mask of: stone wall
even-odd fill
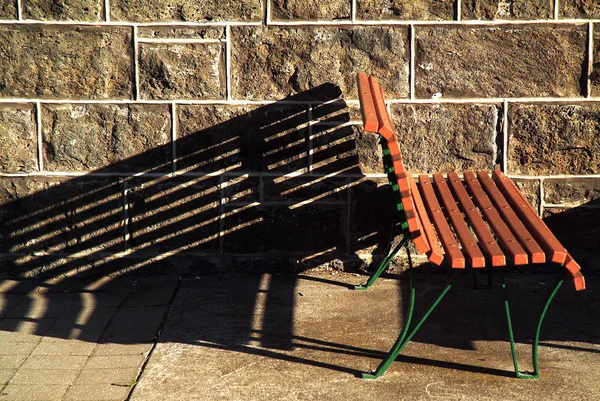
[[[372,255],[381,255],[389,233],[390,203],[376,137],[361,131],[354,73],[361,70],[377,76],[385,89],[409,170],[424,173],[500,168],[514,178],[536,208],[586,268],[600,259],[600,62],[600,8],[594,0],[240,0],[236,1],[190,0],[6,0],[0,3],[0,262],[1,274],[55,277],[87,273],[112,274],[139,268],[199,272],[233,269],[299,270],[317,266],[345,267],[367,265]]]

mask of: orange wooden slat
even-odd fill
[[[526,200],[512,180],[499,171],[493,171],[493,180],[527,228],[533,235],[536,240],[546,252],[552,261],[556,263],[562,264],[566,261],[567,254],[566,250]]]
[[[371,88],[371,93],[373,98],[375,109],[377,115],[379,128],[378,127],[378,132],[385,138],[389,141],[394,134],[394,130],[385,105],[385,101],[383,96],[383,92],[379,85],[377,80],[373,76],[369,77],[369,81]]]
[[[447,175],[449,184],[452,189],[460,207],[464,213],[467,220],[473,229],[479,239],[479,243],[490,258],[492,266],[506,266],[506,257],[498,245],[488,227],[485,223],[480,214],[471,200],[457,173],[450,173]]]
[[[444,258],[443,251],[439,244],[438,239],[426,210],[421,196],[415,181],[410,173],[408,173],[408,177],[411,190],[416,209],[419,216],[424,235],[428,243],[430,250],[427,254],[429,260],[436,265],[440,265]]]
[[[452,268],[465,268],[465,259],[460,249],[452,231],[449,226],[437,200],[434,190],[428,176],[424,175],[419,175],[419,181],[424,202],[424,203],[432,219],[440,240],[447,256],[449,257]]]
[[[441,174],[434,174],[433,179],[434,185],[437,190],[447,216],[450,221],[459,240],[462,245],[462,249],[470,261],[472,268],[481,268],[485,267],[485,258],[478,245],[476,240],[470,231],[446,182],[445,177]]]
[[[396,174],[397,180],[401,197],[401,201],[404,209],[404,212],[408,226],[409,231],[417,249],[420,253],[427,254],[430,250],[429,244],[423,230],[417,209],[414,202],[409,182],[409,178],[407,173]]]
[[[573,259],[570,254],[567,254],[566,260],[564,266],[569,273],[570,273],[573,278],[575,289],[578,291],[584,290],[586,287],[585,280],[583,276],[580,271],[580,266]]]
[[[478,170],[477,175],[478,179],[490,199],[495,205],[500,214],[512,231],[529,254],[531,263],[544,263],[546,260],[546,256],[543,250],[531,234],[517,215],[496,185],[486,172]]]
[[[488,198],[473,172],[464,172],[463,175],[465,182],[476,204],[499,240],[501,246],[512,260],[515,265],[523,265],[528,264],[529,257],[523,248],[516,239],[508,227],[504,222],[491,202]]]
[[[378,131],[379,125],[371,90],[368,76],[364,73],[358,71],[357,76],[358,92],[361,109],[364,130],[367,132],[371,132],[375,133]]]

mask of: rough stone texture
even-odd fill
[[[271,13],[272,19],[278,20],[309,20],[313,19],[322,20],[327,20],[350,19],[351,15],[351,1],[347,0],[326,0],[322,1],[316,0],[267,0],[271,2]]]
[[[455,14],[455,1],[449,0],[357,0],[357,18],[363,19],[374,20],[400,19],[405,20],[452,20]]]
[[[540,199],[540,185],[539,180],[513,179],[513,181],[526,198],[529,203],[534,209],[534,210],[539,211]]]
[[[600,260],[600,210],[597,208],[576,207],[571,209],[565,208],[546,208],[544,211],[544,221],[564,246],[584,268],[583,273],[585,276],[586,268],[596,269]]]
[[[248,208],[227,208],[223,224],[224,252],[229,253],[248,254],[259,253],[285,255],[293,254],[312,255],[331,250],[336,247],[345,251],[343,214],[340,209],[332,206],[316,205],[305,205],[297,208],[256,206]]]
[[[264,12],[262,0],[240,0],[224,2],[217,0],[185,0],[181,1],[169,0],[113,0],[111,4],[111,19],[121,21],[145,22],[158,21],[183,21],[188,22],[211,21],[242,21],[246,22],[263,20]]]
[[[131,247],[135,251],[155,254],[170,251],[204,252],[218,249],[219,219],[219,192],[218,188],[219,178],[215,177],[205,178],[181,177],[183,178],[160,178],[153,180],[135,180],[129,184],[130,192],[128,193]]]
[[[261,201],[260,200],[260,178],[258,177],[240,176],[242,177],[237,177],[228,179],[222,183],[222,193],[223,197],[222,200],[224,204],[247,204]]]
[[[560,0],[559,5],[559,16],[565,18],[600,18],[600,4],[595,0]]]
[[[139,60],[141,97],[145,99],[223,99],[225,95],[225,79],[224,44],[140,44]]]
[[[8,173],[23,172],[29,172],[37,170],[37,135],[33,108],[29,105],[18,105],[4,105],[0,106],[0,172]]]
[[[581,96],[581,87],[580,82],[586,49],[586,34],[584,26],[569,27],[547,26],[530,27],[416,27],[415,89],[419,98],[444,97],[458,98],[463,97],[484,97]]]
[[[361,130],[356,137],[356,146],[358,153],[359,165],[363,174],[380,174],[384,173],[383,156],[380,141],[380,137],[378,134],[370,133],[366,133]]]
[[[600,105],[595,104],[577,105],[558,105],[546,104],[534,105],[516,104],[509,108],[508,170],[512,174],[526,174],[530,175],[543,174],[600,174]]]
[[[312,172],[323,174],[328,174],[341,173],[353,175],[362,175],[361,170],[369,170],[369,164],[373,164],[372,158],[377,158],[377,153],[373,156],[369,154],[370,148],[360,148],[361,144],[356,141],[359,130],[357,126],[343,126],[343,127],[324,125],[316,125],[312,127],[311,136],[311,162]],[[359,159],[359,153],[363,156],[362,160]]]
[[[552,19],[553,15],[553,0],[460,0],[462,3],[462,18],[466,20],[469,19],[481,19],[485,20],[500,19],[526,19],[530,20],[541,19]]]
[[[552,204],[559,204],[571,206],[584,205],[600,205],[600,179],[596,178],[588,179],[571,179],[549,180],[544,180],[544,202]]]
[[[170,148],[171,122],[168,107],[161,105],[69,105],[44,105],[42,113],[42,130],[45,168],[50,171],[82,171],[102,168],[106,171],[142,171],[148,169],[154,171],[163,171],[172,169],[169,162],[171,152]]]
[[[265,202],[285,202],[293,205],[297,205],[302,202],[316,204],[346,204],[348,187],[357,179],[331,177],[325,178],[319,178],[303,176],[298,177],[288,177],[274,178],[263,177],[264,195]]]
[[[307,167],[307,108],[303,106],[285,106],[274,104],[261,107],[251,106],[219,106],[187,105],[178,107],[179,138],[176,143],[177,163],[178,170],[190,170],[206,172],[213,172],[223,169],[230,171],[255,172],[261,171],[280,172],[305,171]]]
[[[138,37],[143,40],[142,38],[165,39],[163,38],[192,39],[225,39],[225,29],[218,27],[183,28],[179,27],[163,26],[159,26],[155,27],[138,27]]]
[[[124,27],[72,27],[28,26],[0,26],[0,49],[27,49],[21,53],[13,51],[0,53],[0,65],[4,66],[0,72],[0,96],[6,97],[61,98],[89,98],[93,99],[108,98],[130,98],[132,91],[131,29]]]
[[[594,38],[593,59],[597,62],[594,62],[589,73],[591,96],[600,96],[600,34],[599,30],[600,26],[599,24],[594,24]]]
[[[4,0],[0,5],[0,19],[15,20],[17,19],[16,1],[6,0]]]
[[[232,87],[233,97],[252,100],[271,99],[281,99],[287,96],[304,92],[325,83],[334,84],[340,87],[345,99],[357,97],[355,73],[360,70],[377,76],[389,97],[406,97],[408,93],[408,76],[407,27],[359,27],[348,29],[333,27],[290,28],[274,27],[233,27],[232,32]],[[323,94],[310,92],[305,97],[322,99]]]
[[[3,252],[13,252],[33,255],[33,257],[23,261],[19,268],[22,273],[34,271],[41,275],[50,264],[41,257],[84,251],[98,250],[120,252],[123,248],[122,213],[123,203],[121,186],[115,180],[83,179],[78,178],[69,180],[34,181],[22,179],[2,180],[2,204],[1,208],[3,236],[2,246]],[[59,274],[57,269],[53,274]]]
[[[60,0],[56,1],[40,0],[22,0],[23,16],[26,19],[43,20],[65,20],[86,21],[95,22],[104,20],[104,0]]]
[[[494,105],[465,105],[451,104],[429,105],[399,105],[392,105],[392,116],[394,124],[397,129],[397,135],[406,168],[412,172],[419,173],[454,172],[469,170],[490,170],[494,168],[498,158],[496,147],[498,124],[498,107]]]

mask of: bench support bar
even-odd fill
[[[410,294],[410,301],[408,313],[404,327],[394,345],[386,357],[374,372],[365,373],[361,374],[363,379],[374,379],[380,377],[389,367],[392,364],[403,349],[410,341],[433,311],[438,305],[452,287],[452,283],[454,279],[461,271],[455,272],[450,279],[442,292],[436,299],[430,307],[424,314],[413,329],[409,332],[414,309],[415,297],[415,289],[413,277],[413,267],[408,247],[407,245],[407,249],[409,264]]]
[[[388,251],[387,255],[381,263],[375,272],[371,275],[366,284],[362,285],[357,285],[353,288],[356,290],[365,290],[369,288],[385,270],[399,251],[402,246],[407,245],[408,239],[408,235],[405,234],[401,242],[390,252],[389,251],[392,245],[393,236],[388,247]]]
[[[538,347],[541,328],[548,309],[556,294],[564,281],[564,271],[561,269],[554,285],[551,289],[546,300],[536,327],[536,330],[532,347],[532,357],[533,373],[525,373],[520,371],[519,368],[512,324],[506,286],[503,275],[502,278],[502,286],[504,297],[504,303],[507,320],[510,343],[513,361],[516,377],[522,379],[536,379],[540,377],[538,361]]]

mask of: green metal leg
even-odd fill
[[[374,379],[380,377],[389,367],[392,364],[403,349],[410,341],[425,321],[452,287],[452,283],[458,272],[454,273],[442,292],[425,313],[413,329],[409,333],[409,329],[411,322],[414,309],[415,297],[415,290],[413,276],[413,269],[409,254],[409,259],[410,294],[410,301],[408,314],[406,323],[398,338],[389,353],[387,357],[383,360],[375,371],[371,373],[362,373],[362,379]]]
[[[385,270],[389,265],[392,260],[396,255],[402,246],[406,245],[409,238],[405,235],[401,242],[390,252],[388,254],[381,263],[375,272],[371,276],[368,280],[366,284],[362,285],[357,285],[353,288],[356,290],[364,290],[368,289]],[[391,248],[391,244],[392,238],[388,249]]]
[[[562,269],[557,279],[546,300],[536,327],[536,330],[532,347],[532,356],[533,372],[532,374],[524,373],[519,370],[516,348],[513,331],[507,292],[503,275],[502,277],[502,287],[504,295],[504,299],[505,311],[507,319],[510,343],[515,373],[517,378],[524,379],[536,379],[540,377],[538,358],[538,350],[539,338],[544,318],[553,299],[564,281],[564,273]]]

